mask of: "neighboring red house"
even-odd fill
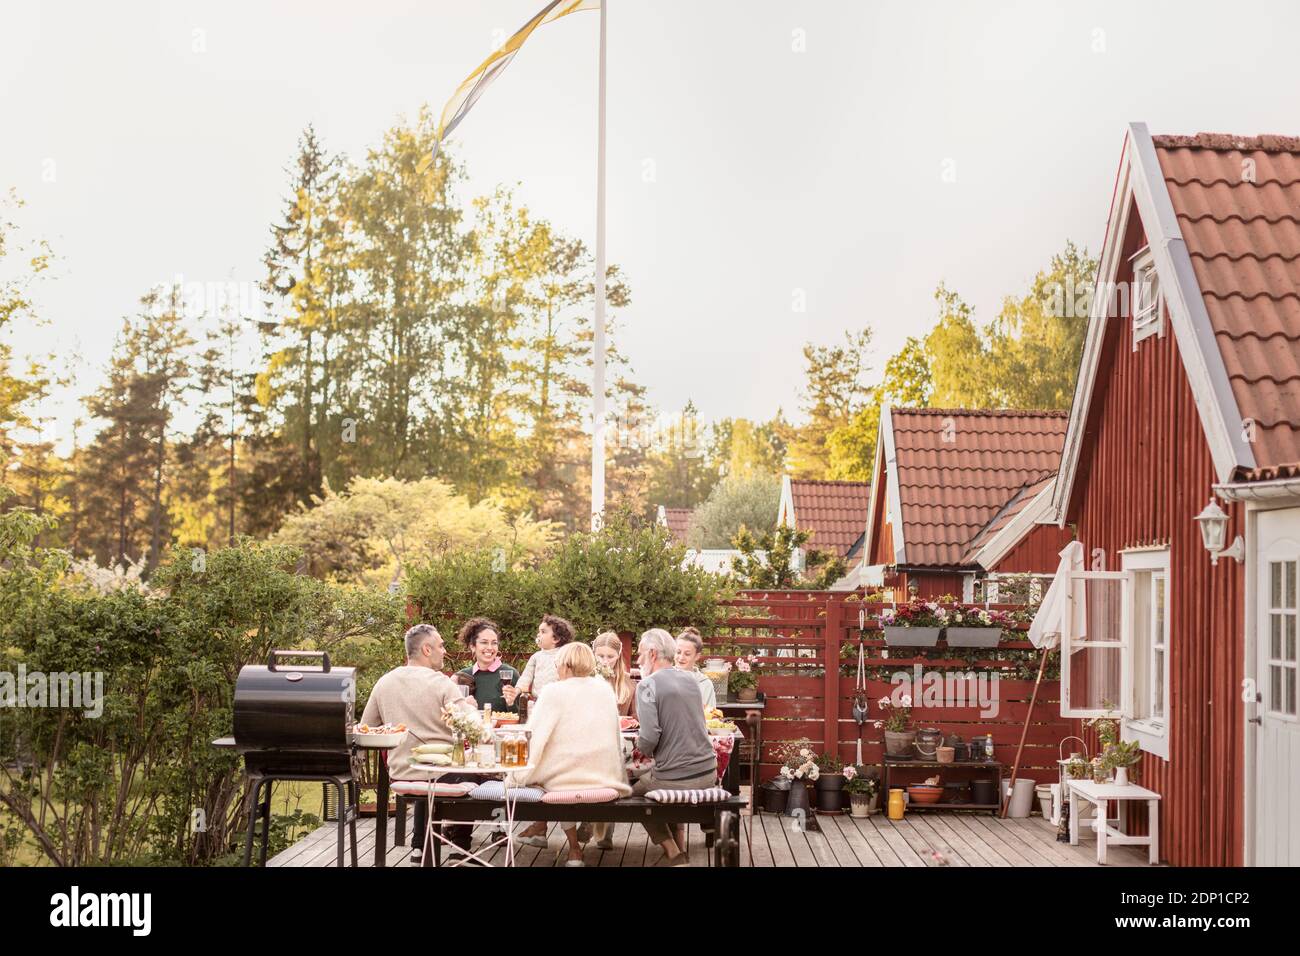
[[[1142,745],[1139,783],[1160,793],[1160,857],[1175,865],[1300,864],[1300,722],[1297,710],[1297,582],[1300,560],[1300,139],[1277,137],[1152,137],[1143,124],[1132,124],[1125,138],[1051,516],[1061,528],[1075,528],[1088,570],[1070,572],[1073,614],[1061,613],[1063,714],[1082,718],[1102,711],[1104,701],[1123,714],[1123,736]],[[1216,523],[1234,547],[1208,552]]]
[[[831,590],[850,591],[860,586],[858,577],[864,539],[864,527],[870,499],[870,483],[853,481],[793,479],[788,475],[783,477],[777,523],[812,532],[806,548],[828,552],[846,561],[850,571],[831,586]],[[803,557],[801,552],[796,554],[796,566],[803,567]]]
[[[1037,523],[1048,513],[1067,420],[1063,411],[886,408],[882,410],[866,538],[864,584],[928,598],[949,594],[971,601],[977,581],[992,573],[1050,573],[1056,569],[1058,552],[1070,538],[1069,533]]]
[[[687,535],[691,518],[694,510],[690,508],[668,507],[660,505],[657,510],[657,523],[667,528],[674,543],[683,545],[687,544]]]

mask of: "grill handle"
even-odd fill
[[[270,672],[277,672],[276,664],[277,658],[296,657],[320,657],[322,661],[322,673],[330,673],[331,666],[328,652],[307,650],[270,650],[267,667]]]

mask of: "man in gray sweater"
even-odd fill
[[[656,789],[685,790],[711,787],[717,785],[717,760],[710,742],[696,680],[691,675],[675,667],[676,640],[663,629],[651,629],[643,634],[638,645],[638,661],[642,677],[637,689],[636,712],[640,726],[636,749],[654,758],[654,767],[637,781],[632,794],[641,795]],[[663,848],[667,863],[674,866],[687,864],[687,856],[665,824],[644,823],[649,839]]]

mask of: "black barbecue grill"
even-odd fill
[[[261,861],[265,865],[268,844],[271,785],[277,781],[319,781],[335,787],[338,795],[338,866],[344,866],[345,823],[350,830],[352,865],[357,866],[356,834],[358,757],[352,743],[355,691],[355,668],[332,668],[327,652],[272,650],[265,666],[252,665],[241,668],[235,688],[233,712],[234,747],[245,759],[248,825],[244,856],[245,866],[250,862],[257,818],[263,821]],[[286,666],[287,659],[320,658],[319,666]],[[267,793],[259,808],[258,794],[264,785]]]

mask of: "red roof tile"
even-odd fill
[[[791,479],[791,493],[796,529],[813,531],[808,547],[825,551],[832,551],[841,558],[850,556],[865,534],[865,530],[870,501],[870,482]]]
[[[685,544],[687,540],[687,534],[691,518],[694,510],[690,508],[674,508],[664,507],[664,513],[666,526],[673,541],[678,544]]]
[[[976,410],[894,408],[891,413],[904,545],[904,561],[908,565],[959,566],[965,563],[973,545],[984,542],[1014,516],[1057,471],[1068,421],[1067,411]]]
[[[1157,136],[1152,139],[1241,416],[1255,423],[1254,453],[1259,470],[1300,462],[1300,138],[1276,136],[1244,137],[1204,133],[1193,136]]]

